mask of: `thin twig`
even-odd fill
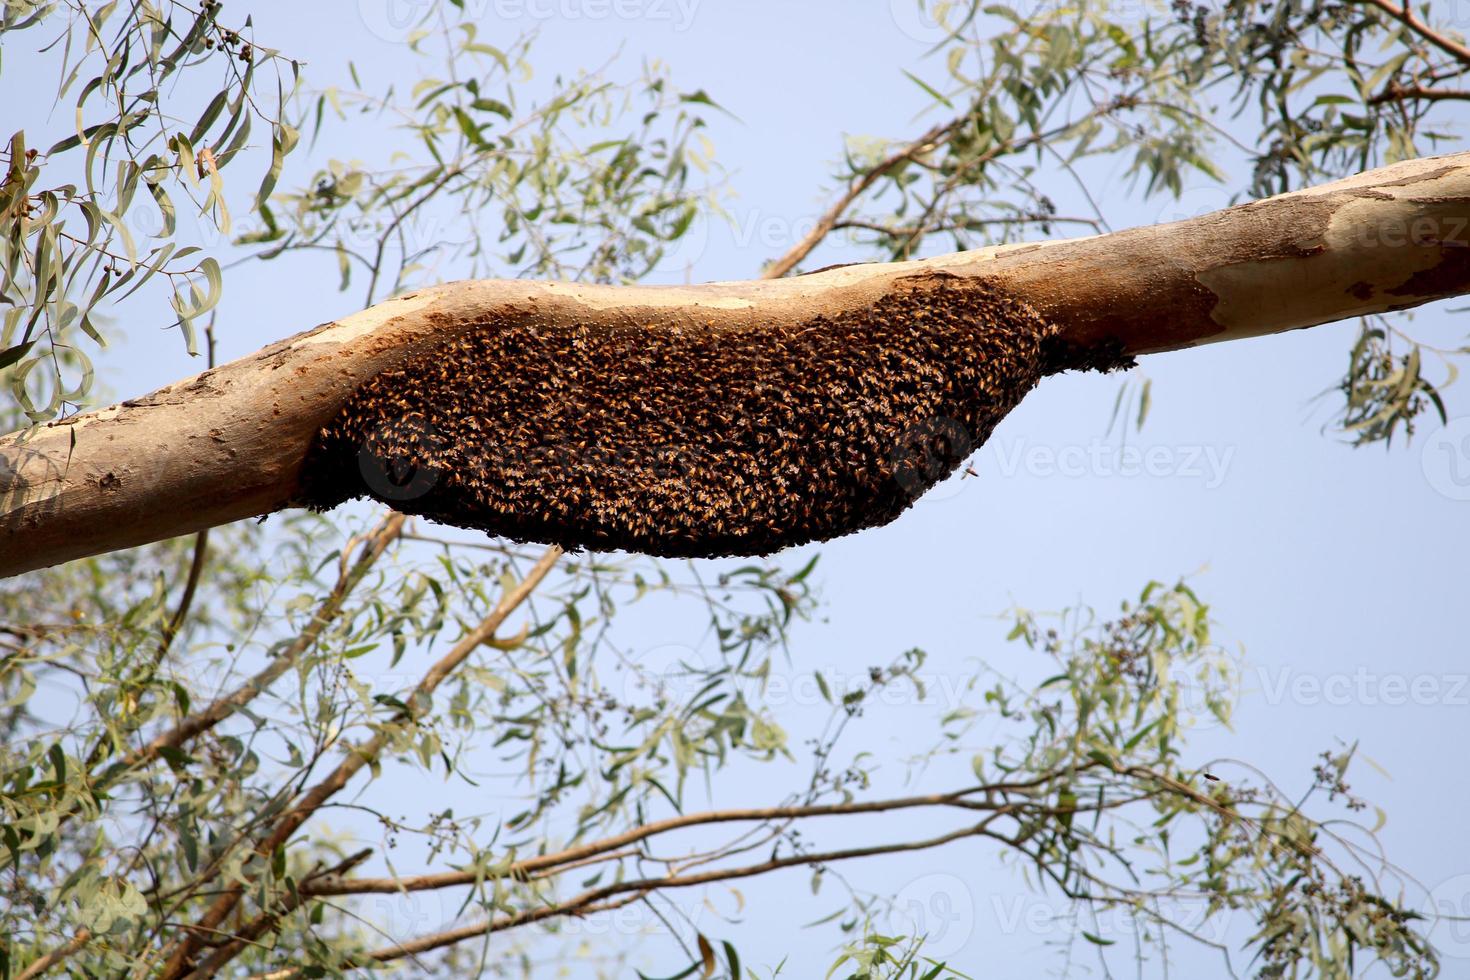
[[[921,840],[775,858],[757,864],[706,872],[695,875],[625,881],[586,891],[558,905],[541,907],[463,927],[430,935],[369,953],[372,960],[385,962],[442,948],[480,935],[565,915],[586,914],[595,902],[629,892],[640,894],[760,875],[787,867],[830,863],[872,856],[930,849],[972,836],[996,836],[989,829],[989,824],[1005,814],[997,812],[976,824],[941,835]]]
[[[107,782],[124,772],[136,769],[151,762],[167,750],[178,746],[209,730],[259,695],[291,667],[316,641],[328,625],[338,617],[349,593],[401,533],[405,520],[403,514],[391,513],[368,535],[366,545],[356,561],[340,575],[336,584],[301,633],[264,668],[243,685],[155,738],[111,767],[100,781]]]
[[[762,278],[773,279],[785,276],[823,241],[850,206],[877,181],[897,167],[919,155],[934,150],[940,142],[965,120],[963,116],[931,129],[903,149],[892,154],[865,172],[851,184],[841,198],[827,210],[808,234],[788,252],[772,263],[762,273]]]
[[[210,529],[206,528],[199,531],[195,536],[193,556],[183,592],[174,613],[164,628],[158,649],[155,655],[155,665],[160,664],[166,655],[174,639],[182,627],[188,615],[194,599],[204,566]]]
[[[390,512],[366,538],[367,545],[351,568],[344,567],[337,583],[308,625],[286,649],[244,685],[188,718],[107,769],[95,782],[95,789],[103,788],[127,773],[147,765],[171,748],[176,747],[217,725],[266,689],[306,651],[340,612],[346,597],[392,542],[400,536],[406,519],[403,515]],[[91,933],[83,928],[72,940],[38,960],[43,970],[75,953],[90,941]],[[344,550],[343,563],[359,539],[354,538]],[[64,820],[71,814],[62,814]]]
[[[15,980],[31,980],[40,976],[79,950],[91,940],[91,931],[83,927],[75,936],[64,945],[53,950],[34,962],[16,976]]]
[[[683,815],[645,824],[616,835],[551,854],[529,858],[513,863],[503,874],[507,877],[521,877],[576,862],[675,830],[717,823],[775,820],[885,812],[922,807],[953,805],[976,793],[1024,792],[1065,777],[1059,774],[1049,774],[1040,780],[1025,783],[978,786],[947,793],[854,803],[717,810]],[[329,895],[427,890],[475,883],[484,875],[471,871],[463,871],[392,878],[367,878],[327,882],[302,888],[308,894]],[[1090,763],[1073,771],[1078,774],[1099,764]],[[1004,804],[976,804],[994,809]]]
[[[430,708],[434,691],[469,655],[493,638],[498,627],[531,595],[562,555],[560,547],[550,546],[518,585],[504,593],[494,609],[478,625],[463,636],[450,651],[427,671],[397,716],[368,741],[352,747],[334,771],[310,789],[296,806],[288,811],[256,845],[256,854],[269,855],[282,846],[324,803],[344,787],[356,773],[379,757],[398,725],[415,722]],[[166,980],[183,976],[190,968],[191,959],[203,944],[203,935],[218,929],[234,909],[246,890],[237,884],[222,893],[177,942],[160,974]],[[224,944],[193,972],[207,977],[228,963],[250,940],[239,936],[233,941]]]
[[[1024,215],[1016,217],[1001,217],[969,220],[963,224],[958,223],[932,226],[927,230],[931,233],[949,231],[967,230],[976,225],[1083,224],[1099,230],[1101,226],[1098,219],[1079,216]],[[875,222],[847,218],[833,226],[833,231],[850,229],[865,230],[894,237],[911,234],[915,228],[890,226]]]
[[[1470,65],[1470,49],[1435,30],[1415,16],[1407,2],[1402,7],[1387,0],[1360,0],[1380,9],[1401,22],[1413,33],[1463,64]]]
[[[1460,100],[1470,100],[1470,91],[1464,90],[1439,89],[1419,84],[1409,85],[1393,82],[1368,100],[1369,105],[1381,105],[1393,102],[1402,102],[1414,100],[1430,102]]]
[[[154,658],[154,668],[161,664],[176,636],[186,620],[192,605],[203,570],[210,528],[205,528],[196,533],[192,560],[184,589],[173,615],[165,626],[159,647]],[[207,364],[210,369],[216,366],[216,339],[214,331],[215,316],[212,312],[209,324],[205,328]]]
[[[276,927],[279,922],[302,905],[306,898],[299,890],[292,893],[268,911],[258,916],[247,925],[229,933],[227,941],[214,942],[205,944],[218,947],[218,951],[211,960],[197,969],[191,976],[208,977],[247,945],[258,945],[259,938]],[[346,874],[369,858],[373,852],[371,848],[364,848],[352,854],[330,867],[318,870],[304,877],[302,883]],[[216,966],[210,966],[215,957],[222,957],[222,961]],[[228,957],[223,955],[226,950],[230,950]]]

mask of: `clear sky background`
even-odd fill
[[[897,760],[916,747],[909,733],[939,713],[947,681],[969,672],[979,657],[1005,672],[1028,676],[1036,666],[996,616],[1014,603],[1045,610],[1084,601],[1107,613],[1149,581],[1188,575],[1221,624],[1220,635],[1244,648],[1244,686],[1233,730],[1215,727],[1192,738],[1190,753],[1250,760],[1294,792],[1307,788],[1317,753],[1355,740],[1380,769],[1359,765],[1351,785],[1389,815],[1381,834],[1388,855],[1421,883],[1414,901],[1437,900],[1470,915],[1470,752],[1470,669],[1465,628],[1470,516],[1470,386],[1449,388],[1450,427],[1427,418],[1412,444],[1354,450],[1324,428],[1331,403],[1312,399],[1340,378],[1355,326],[1343,325],[1145,358],[1155,406],[1143,432],[1127,436],[1152,461],[1146,473],[1120,473],[1108,421],[1121,377],[1067,376],[1046,380],[975,455],[976,478],[950,480],[891,525],[823,545],[824,621],[798,628],[790,677],[853,677],[913,646],[925,648],[935,700],[875,711],[861,743],[887,760],[884,791],[906,786]],[[678,256],[694,281],[748,278],[794,243],[833,197],[830,176],[846,135],[908,136],[927,126],[926,98],[901,71],[940,76],[943,65],[923,59],[933,35],[902,1],[469,0],[485,40],[503,45],[530,28],[541,32],[532,59],[542,77],[600,65],[618,51],[629,73],[646,57],[666,61],[680,86],[705,89],[734,116],[709,115],[709,135],[731,176],[733,224],[705,224]],[[991,847],[971,844],[842,869],[860,887],[914,898],[935,915],[936,949],[974,976],[1039,976],[1062,962],[1046,945],[1067,935],[1059,901],[1034,893]],[[349,58],[381,79],[414,70],[399,28],[412,6],[391,0],[322,4],[262,0],[250,5],[259,41],[305,59],[313,85],[344,81]],[[357,292],[339,294],[332,259],[243,267],[227,283],[219,345],[223,361],[356,308]],[[769,968],[790,954],[784,977],[820,976],[832,958],[833,931],[798,928],[830,910],[831,901],[810,900],[805,871],[742,884],[746,905],[736,925],[702,912],[705,931],[738,940],[749,965]],[[102,376],[120,398],[197,371],[175,334],[156,335],[120,324],[128,338],[102,359]],[[1154,223],[1226,204],[1226,193],[1201,183],[1180,201],[1139,201],[1118,167],[1086,175],[1113,228]],[[1416,335],[1448,348],[1465,342],[1465,317],[1437,307],[1418,315]],[[639,623],[638,649],[655,659],[692,642],[686,624]],[[1447,977],[1470,976],[1470,925],[1437,929]],[[28,115],[46,107],[15,109],[25,53],[7,50],[0,105]],[[595,945],[659,923],[639,919],[578,925]],[[796,690],[780,719],[796,731],[826,709]],[[727,785],[716,802],[765,802],[760,779]],[[315,158],[386,155],[358,130],[361,146],[319,146]],[[387,907],[410,926],[438,926],[443,909]],[[1182,952],[1180,975],[1214,975],[1213,958]],[[854,247],[831,246],[807,266],[865,259]],[[904,818],[883,818],[856,832],[899,837]],[[937,771],[914,776],[912,788],[945,789],[954,781]],[[416,798],[464,791],[437,784],[404,786]],[[727,892],[707,893],[715,908],[732,909]],[[645,967],[673,965],[665,946]],[[70,109],[60,108],[50,125],[66,127]],[[665,280],[682,280],[685,267],[670,265]],[[1056,174],[1058,201],[1071,192]],[[1125,955],[1113,967],[1133,973]]]

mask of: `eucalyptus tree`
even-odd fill
[[[472,321],[525,295],[554,308],[546,323],[618,318],[629,291],[715,202],[703,138],[715,100],[650,68],[624,77],[611,66],[526,94],[532,42],[482,38],[469,4],[443,4],[410,39],[424,64],[414,83],[319,79],[216,4],[10,3],[0,19],[6,44],[43,46],[76,113],[75,132],[11,134],[0,198],[4,369],[10,394],[4,566],[36,569],[3,585],[0,676],[7,750],[0,776],[0,869],[13,900],[0,913],[6,975],[323,976],[385,967],[527,975],[582,917],[636,907],[664,920],[683,946],[659,951],[678,976],[743,976],[740,929],[695,922],[679,894],[804,867],[844,976],[962,977],[968,965],[925,955],[923,929],[895,933],[881,897],[850,886],[841,869],[864,858],[979,840],[1073,905],[1080,943],[1116,955],[1088,919],[1114,909],[1136,921],[1139,958],[1181,939],[1213,943],[1203,924],[1242,914],[1255,924],[1241,948],[1216,943],[1227,966],[1270,976],[1347,976],[1372,959],[1405,976],[1434,976],[1438,961],[1347,781],[1353,750],[1324,752],[1306,799],[1289,796],[1251,765],[1184,762],[1191,721],[1231,716],[1234,661],[1212,641],[1209,607],[1187,584],[1148,584],[1111,619],[1077,608],[1053,620],[1017,610],[1010,637],[1056,664],[1050,679],[1028,687],[981,667],[963,681],[964,707],[932,720],[931,755],[969,759],[974,780],[901,798],[871,792],[871,759],[845,749],[855,730],[882,718],[884,692],[922,685],[923,652],[910,650],[843,688],[815,675],[828,718],[814,742],[795,743],[767,697],[772,667],[801,661],[801,623],[816,611],[815,563],[707,567],[440,532],[403,516],[424,494],[400,460],[364,457],[365,490],[400,511],[286,512],[265,525],[237,520],[293,502],[311,434],[402,345],[473,305]],[[1126,18],[1104,4],[934,8],[939,77],[917,78],[942,118],[917,134],[847,149],[834,202],[810,234],[747,285],[660,290],[645,305],[673,311],[661,328],[736,300],[833,317],[889,293],[903,277],[991,276],[1060,327],[1067,366],[1110,365],[1129,354],[1363,315],[1341,386],[1343,428],[1360,442],[1386,441],[1432,409],[1459,353],[1410,336],[1396,308],[1465,291],[1465,161],[1411,161],[1438,142],[1470,53],[1431,13],[1375,3],[1176,5]],[[1107,233],[1104,214],[1059,214],[1056,187],[1095,160],[1126,158],[1148,194],[1175,194],[1230,153],[1249,157],[1254,198],[1390,165],[1389,170],[1195,222],[1032,248],[1015,243],[1069,226]],[[212,325],[235,263],[300,261],[326,249],[364,312],[230,366],[213,366]],[[153,396],[104,410],[90,355],[108,338],[106,313],[136,321],[163,315],[212,371]],[[138,473],[105,467],[62,508],[28,494],[34,460],[85,463],[99,432],[130,440],[151,408],[171,412],[180,427],[155,433],[155,484],[110,512]],[[719,655],[660,675],[619,656],[642,614],[703,623]],[[696,811],[689,785],[795,758],[807,764],[801,784],[745,807]],[[317,396],[331,388],[310,363],[350,374],[337,399],[285,413],[290,438],[264,435],[259,377],[286,366]],[[404,146],[377,164],[320,160],[339,126],[393,126]],[[413,841],[424,867],[343,845],[329,819],[350,809],[379,822],[388,842]],[[468,797],[495,803],[408,814],[391,770],[462,784]],[[855,848],[821,843],[823,819],[892,813],[891,831]],[[883,263],[798,276],[836,235],[851,235]],[[366,896],[426,910],[403,935],[375,920]],[[206,420],[209,389],[235,392],[228,433]],[[915,837],[898,816],[947,814],[950,830]],[[201,493],[209,518],[181,528],[177,494]],[[1336,287],[1298,296],[1285,287],[1306,267]],[[189,242],[178,209],[197,213],[217,235]],[[429,213],[443,224],[432,241],[405,231]],[[147,211],[157,232],[140,241],[134,216]],[[943,248],[983,252],[924,262]],[[1240,110],[1222,127],[1216,101]],[[1099,269],[1121,293],[1098,292]]]

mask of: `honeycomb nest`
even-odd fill
[[[483,323],[362,383],[315,440],[303,468],[302,502],[321,510],[364,495],[442,523],[573,549],[627,550],[662,556],[755,555],[888,523],[969,456],[1043,375],[1071,367],[1112,368],[1126,363],[1116,352],[1069,348],[1033,309],[990,285],[941,278],[895,291],[865,309],[766,327],[681,328],[570,324],[554,327]]]

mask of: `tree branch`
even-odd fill
[[[1392,102],[1419,101],[1431,102],[1444,101],[1459,101],[1470,100],[1470,91],[1463,90],[1440,89],[1418,84],[1408,85],[1395,82],[1390,84],[1368,100],[1370,105],[1380,105]]]
[[[209,730],[259,695],[295,664],[300,657],[315,644],[322,633],[340,614],[346,598],[392,543],[401,535],[406,519],[404,515],[390,512],[362,541],[363,550],[349,567],[348,560],[356,541],[349,542],[342,555],[342,566],[337,582],[302,631],[261,670],[233,692],[218,699],[126,756],[107,771],[100,780],[105,785],[122,772],[134,770],[150,763],[168,749],[177,747]]]
[[[548,855],[540,855],[513,863],[504,873],[505,877],[524,877],[604,854],[673,830],[719,823],[798,819],[821,816],[865,814],[932,806],[955,805],[978,793],[989,795],[1027,791],[1095,768],[1098,764],[1094,762],[1077,767],[1066,774],[1054,773],[1023,783],[997,783],[946,793],[855,803],[717,810],[678,816],[648,823],[613,836]],[[481,876],[471,870],[392,878],[366,878],[346,880],[324,880],[301,890],[310,895],[338,895],[368,893],[389,893],[435,889],[476,883]],[[1005,804],[971,801],[965,804],[971,808],[995,809]]]
[[[640,895],[655,891],[695,886],[755,876],[794,866],[834,863],[866,857],[931,849],[968,837],[991,835],[989,824],[1005,814],[998,812],[971,826],[922,840],[805,854],[796,854],[739,867],[714,870],[692,875],[631,880],[587,890],[557,905],[545,906],[426,936],[369,953],[369,959],[384,962],[431,951],[482,935],[560,916],[584,913],[595,903],[613,896],[630,892]]]
[[[336,619],[347,596],[392,543],[401,535],[407,518],[403,515],[390,512],[370,533],[349,541],[343,550],[338,581],[302,632],[264,668],[232,693],[218,699],[109,767],[94,781],[93,792],[101,792],[123,775],[148,765],[169,749],[177,747],[209,730],[258,696],[297,661],[315,642],[325,628]],[[91,930],[81,929],[68,943],[47,954],[30,967],[17,980],[40,974],[85,946],[92,938]],[[360,543],[365,546],[355,562],[348,564],[352,552]],[[69,819],[72,814],[68,811],[58,815],[61,822]],[[343,869],[354,867],[361,861],[354,861]]]
[[[507,617],[528,598],[561,557],[562,549],[550,547],[519,583],[502,595],[495,608],[429,669],[406,701],[406,708],[364,743],[350,747],[336,769],[313,787],[257,842],[256,854],[267,857],[283,844],[329,799],[343,788],[362,768],[378,758],[398,726],[415,722],[430,708],[434,691],[468,656],[491,639]],[[166,980],[184,975],[203,942],[201,937],[219,929],[244,894],[244,885],[234,885],[219,895],[197,922],[190,927],[176,945],[159,975]],[[197,968],[206,977],[225,965],[251,940],[239,935],[223,945]]]
[[[977,225],[1025,225],[1082,224],[1097,230],[1102,229],[1099,219],[1079,216],[1022,215],[1015,217],[999,217],[975,219],[962,224],[937,225],[926,229],[930,233],[941,233],[947,231],[970,230]],[[884,225],[880,223],[855,219],[846,219],[834,225],[833,230],[857,229],[870,231],[891,237],[912,236],[918,230],[916,226],[901,227]]]
[[[1415,16],[1407,2],[1402,6],[1387,0],[1359,0],[1378,8],[1401,22],[1414,34],[1465,65],[1470,66],[1470,49],[1435,30]]]
[[[184,588],[174,613],[164,628],[161,640],[154,659],[154,669],[161,663],[174,639],[186,620],[194,598],[201,576],[207,551],[209,529],[207,528],[196,533],[191,563]]]
[[[1402,309],[1470,291],[1470,152],[1397,164],[1355,177],[1175,223],[1077,239],[999,246],[908,262],[851,265],[787,279],[671,287],[622,287],[522,281],[454,282],[396,298],[142,398],[0,438],[0,576],[178,535],[296,505],[301,499],[304,462],[314,440],[358,387],[376,375],[479,330],[650,331],[673,337],[754,331],[791,332],[869,313],[879,301],[910,296],[935,279],[996,289],[1025,301],[1055,326],[1066,344],[1142,354],[1284,331],[1357,316]],[[699,430],[677,449],[697,458],[721,433]],[[711,418],[739,416],[742,404],[716,404]]]
[[[655,892],[751,877],[795,866],[821,866],[846,860],[929,849],[971,837],[987,837],[1036,861],[1038,870],[1071,897],[1105,902],[1126,900],[1079,892],[1026,845],[1051,846],[1023,828],[1039,826],[1064,815],[1073,820],[1146,802],[1160,792],[1175,794],[1205,809],[1252,824],[1260,821],[1222,806],[1219,801],[1167,773],[1136,765],[1119,769],[1093,759],[1081,765],[1044,773],[1032,779],[976,786],[954,792],[857,803],[722,810],[680,816],[642,826],[604,840],[515,863],[499,874],[519,881],[547,877],[661,832],[720,822],[794,819],[885,812],[923,806],[956,806],[988,813],[980,822],[936,837],[822,852],[805,852],[691,874],[684,859],[648,858],[669,868],[664,876],[647,876],[587,889],[568,898],[426,935],[365,954],[369,960],[385,962],[429,952],[473,938],[564,916],[582,916],[617,907]],[[459,873],[342,882],[335,878],[336,868],[306,876],[297,889],[239,929],[188,976],[192,980],[210,976],[312,898],[358,893],[412,891],[474,884],[476,876]],[[1078,777],[1097,769],[1109,769],[1151,789],[1095,802],[1060,803],[1050,795],[1059,781],[1076,786]],[[1010,836],[990,829],[1002,817],[1016,821],[1022,832]],[[1077,867],[1074,871],[1087,882],[1107,890],[1114,886],[1091,872]],[[300,975],[294,968],[261,975],[282,980]],[[969,799],[983,792],[985,799]]]
[[[826,211],[807,235],[785,254],[770,264],[763,272],[763,278],[776,279],[784,277],[811,253],[828,235],[850,206],[879,180],[900,165],[934,149],[946,137],[965,120],[961,117],[933,128],[902,149],[888,156],[851,183],[842,196]]]
[[[68,942],[46,954],[32,963],[17,975],[15,980],[32,980],[43,975],[55,966],[85,946],[92,938],[91,931],[83,927]]]

